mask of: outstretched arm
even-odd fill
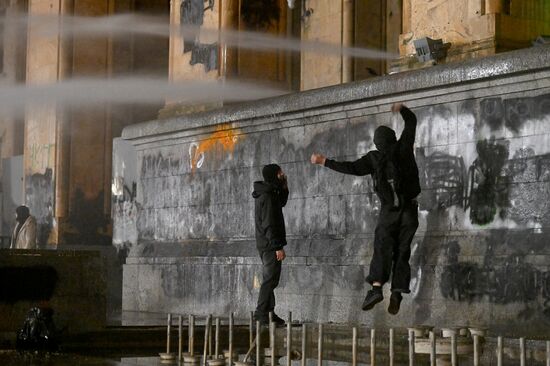
[[[400,141],[412,148],[413,144],[414,145],[417,121],[416,115],[408,108],[404,105],[400,103],[397,103],[392,106],[392,112],[397,113],[398,111],[401,115],[405,123],[405,126],[400,138]]]
[[[362,176],[370,174],[374,171],[373,167],[367,155],[355,161],[351,161],[339,162],[329,159],[322,155],[314,153],[311,157],[311,161],[313,164],[322,165],[326,167],[341,173],[359,176]]]

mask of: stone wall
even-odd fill
[[[366,81],[310,91],[189,116],[127,127],[114,149],[115,158],[137,162],[134,172],[113,174],[119,188],[113,198],[115,245],[129,248],[123,278],[123,310],[192,312],[198,314],[235,312],[241,317],[254,308],[262,273],[254,243],[252,182],[259,179],[262,165],[277,161],[288,174],[291,196],[285,211],[289,243],[280,286],[276,293],[280,315],[291,309],[296,320],[347,322],[354,321],[377,326],[401,326],[419,323],[442,325],[476,324],[533,334],[546,332],[550,323],[550,248],[548,244],[550,224],[550,48],[540,47],[452,65],[440,66]],[[309,164],[309,155],[316,151],[338,159],[356,159],[373,148],[372,135],[378,125],[390,125],[400,133],[403,121],[389,112],[392,102],[404,101],[418,116],[416,151],[423,191],[420,197],[420,226],[412,246],[412,294],[406,297],[398,317],[387,314],[384,303],[368,314],[359,310],[366,288],[363,281],[371,257],[374,230],[379,209],[370,178],[346,176]]]

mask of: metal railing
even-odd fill
[[[249,348],[242,361],[235,361],[234,334],[234,314],[230,313],[228,318],[228,351],[223,354],[220,353],[220,333],[222,317],[204,316],[204,348],[202,358],[194,353],[196,318],[193,314],[188,316],[188,353],[183,353],[183,316],[179,315],[178,354],[171,353],[171,343],[172,314],[167,315],[167,334],[166,353],[161,353],[160,357],[165,360],[177,360],[183,363],[207,366],[255,366],[249,359],[256,350],[255,365],[262,366],[262,346],[261,342],[262,326],[258,321],[254,322],[252,311],[248,320],[249,334]],[[440,333],[430,326],[414,326],[407,329],[406,341],[408,350],[407,354],[409,366],[414,366],[421,355],[429,356],[429,366],[436,366],[439,360],[457,366],[459,361],[459,356],[471,356],[474,366],[481,365],[481,346],[486,336],[486,329],[461,327],[457,328],[443,328]],[[308,329],[317,329],[317,365],[322,366],[325,343],[325,330],[323,322],[312,327],[310,323],[299,324],[301,333],[300,337],[301,341],[299,356],[302,366],[306,366],[308,355]],[[268,329],[269,333],[269,345],[263,357],[269,360],[271,365],[276,365],[277,360],[276,341],[276,326],[270,313]],[[286,360],[286,366],[290,366],[293,358],[293,335],[292,313],[289,313],[286,325],[286,341],[284,345]],[[351,366],[358,366],[358,352],[359,326],[338,326],[349,332],[351,340]],[[396,328],[390,328],[387,333],[387,342],[388,346],[387,363],[391,366],[396,365]],[[377,329],[371,328],[369,352],[370,366],[377,366],[377,338],[381,336]],[[527,366],[527,346],[525,337],[521,337],[516,340],[519,351],[519,366]],[[503,336],[497,336],[496,362],[498,366],[503,366],[504,340]],[[545,344],[546,366],[550,366],[550,339]],[[212,341],[212,330],[213,318],[215,323],[214,341]],[[331,323],[329,327],[339,327]]]

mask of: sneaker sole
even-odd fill
[[[397,315],[400,309],[399,306],[397,309],[393,309],[390,304],[390,307],[388,307],[388,313],[392,315]]]
[[[364,311],[368,311],[372,309],[375,305],[383,301],[383,297],[380,297],[380,298],[373,302],[367,305],[362,305],[362,310]]]
[[[396,304],[393,303],[391,299],[390,298],[390,303],[388,307],[388,313],[392,314],[390,315],[394,315],[398,314],[398,313],[400,309],[400,302]]]

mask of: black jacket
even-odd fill
[[[400,112],[405,122],[405,127],[400,137],[389,150],[389,157],[385,157],[383,153],[377,150],[369,151],[364,157],[352,162],[337,162],[333,160],[327,159],[325,163],[326,167],[342,173],[360,176],[371,174],[376,175],[378,171],[379,165],[385,158],[391,159],[397,171],[398,179],[399,183],[396,189],[397,194],[407,200],[412,200],[421,192],[418,170],[414,155],[414,145],[417,121],[415,114],[407,108],[403,106]],[[375,180],[375,190],[383,205],[391,203],[393,194],[391,190],[387,185],[381,184],[376,184],[377,177],[373,176],[373,180]],[[390,189],[390,193],[388,195],[388,189]]]
[[[278,185],[262,181],[254,182],[254,190],[252,194],[255,200],[255,211],[256,241],[258,250],[261,252],[268,250],[273,251],[282,249],[287,244],[284,218],[282,209],[287,203],[289,193],[288,189]]]

